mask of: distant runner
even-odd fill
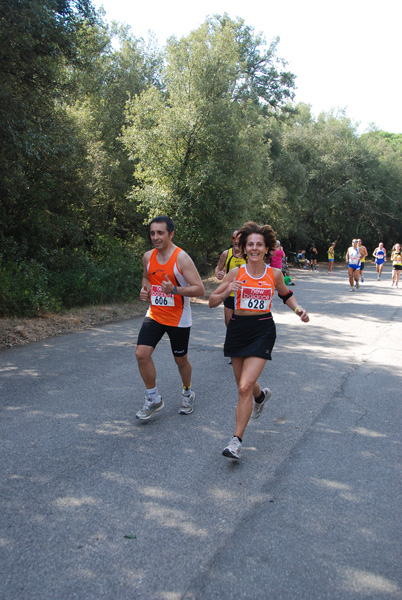
[[[233,247],[222,252],[217,266],[215,269],[215,274],[218,280],[222,280],[229,271],[246,263],[245,260],[242,256],[239,249],[237,234],[239,230],[235,230],[232,235],[232,241]],[[234,307],[234,293],[224,300],[224,311],[225,325],[227,326],[230,319],[233,313]]]
[[[378,281],[380,281],[382,273],[383,266],[386,261],[386,250],[384,247],[384,243],[380,242],[378,247],[374,250],[373,255],[374,258],[375,256],[375,262],[378,275]]]
[[[348,270],[349,282],[351,287],[350,292],[354,292],[354,282],[357,289],[359,288],[359,273],[360,269],[361,255],[359,250],[357,246],[359,240],[355,239],[352,242],[352,246],[348,248],[346,255],[346,261],[348,264]]]
[[[392,276],[392,282],[391,286],[399,287],[398,285],[402,268],[402,263],[401,244],[397,243],[393,246],[391,258],[393,267]]]
[[[333,275],[334,257],[336,242],[332,242],[327,252],[328,254],[328,273],[329,275]]]
[[[358,248],[361,255],[361,259],[360,278],[361,282],[364,282],[363,270],[364,270],[365,263],[365,259],[368,255],[368,253],[367,248],[363,245],[362,244],[362,240],[358,238]]]
[[[318,251],[315,245],[315,243],[313,243],[310,249],[310,256],[311,270],[317,270]]]

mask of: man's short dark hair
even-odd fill
[[[164,216],[158,216],[151,220],[150,225],[153,223],[162,223],[162,222],[166,224],[167,230],[169,234],[175,231],[175,225],[173,221],[170,217]]]

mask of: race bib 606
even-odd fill
[[[272,290],[265,288],[258,288],[242,287],[241,291],[240,302],[240,309],[263,311],[268,311],[272,294]]]
[[[166,307],[174,307],[175,303],[174,302],[174,296],[171,294],[167,294],[163,292],[161,286],[151,285],[151,292],[150,299],[152,305]]]

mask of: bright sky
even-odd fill
[[[107,21],[116,20],[130,25],[134,36],[148,38],[148,31],[153,31],[162,46],[170,35],[185,36],[204,22],[207,16],[226,13],[232,18],[240,17],[258,33],[262,32],[268,43],[276,36],[281,37],[276,54],[288,62],[288,69],[296,75],[296,101],[310,104],[314,115],[340,109],[353,121],[360,124],[359,131],[364,133],[372,122],[380,129],[395,133],[402,133],[401,81],[402,39],[401,31],[402,5],[399,0],[336,0],[288,0],[281,2],[277,0],[204,0],[192,3],[187,0],[156,0],[152,2],[129,0],[91,0],[95,8],[104,7]]]

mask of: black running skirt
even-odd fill
[[[224,347],[224,356],[229,357],[244,357],[253,356],[266,359],[271,361],[271,354],[276,338],[276,327],[272,317],[271,313],[266,313],[249,316],[240,316],[233,314],[229,322],[227,329]]]

